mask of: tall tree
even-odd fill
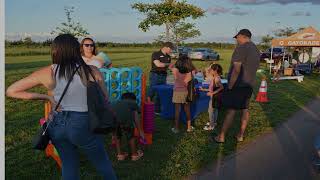
[[[189,18],[196,19],[205,15],[205,11],[195,5],[189,4],[184,0],[180,1],[174,0],[163,0],[158,3],[136,3],[132,4],[132,8],[144,14],[147,17],[141,22],[140,22],[138,27],[144,32],[148,31],[151,26],[160,26],[165,25],[166,31],[165,37],[166,41],[170,41],[170,31],[172,27],[180,21]]]
[[[27,37],[23,39],[23,44],[27,46],[28,47],[32,45],[33,43],[32,39],[30,38],[32,37]]]
[[[66,7],[64,8],[67,20],[66,22],[62,22],[60,26],[61,27],[56,27],[55,30],[52,31],[51,34],[70,34],[76,37],[83,37],[90,34],[88,32],[80,23],[81,22],[74,22],[71,16],[71,15],[74,11],[74,7],[72,6],[70,7]]]
[[[271,46],[271,42],[273,38],[273,37],[268,34],[268,35],[262,37],[261,40],[260,46],[261,45],[263,49],[267,49],[268,48]]]
[[[291,27],[286,27],[284,28],[280,28],[276,30],[275,30],[274,34],[276,35],[274,36],[281,37],[287,37],[292,35],[296,33],[298,31]]]
[[[196,28],[194,23],[187,23],[182,21],[175,24],[172,24],[172,27],[169,29],[171,30],[170,39],[178,45],[179,44],[183,41],[187,39],[196,37],[201,35],[201,32],[197,29]],[[160,35],[159,35],[157,40],[160,41],[166,41],[166,34],[164,33]]]

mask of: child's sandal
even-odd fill
[[[117,157],[118,161],[122,161],[126,159],[128,155],[128,153],[120,153],[122,154],[118,154]]]
[[[143,153],[141,150],[138,150],[137,153],[137,155],[132,155],[131,158],[132,161],[136,161],[140,159],[142,157],[143,157],[144,154]]]

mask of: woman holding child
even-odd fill
[[[111,68],[112,66],[111,60],[110,59],[105,53],[101,52],[98,53],[96,45],[92,38],[87,37],[83,39],[80,44],[80,49],[83,60],[87,63],[86,64],[95,66],[98,68]]]

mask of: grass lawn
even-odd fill
[[[254,102],[255,94],[252,98],[250,109],[251,120],[248,126],[246,140],[238,145],[233,137],[237,132],[239,128],[239,122],[237,119],[229,132],[225,144],[219,145],[208,141],[208,137],[213,135],[202,130],[203,125],[208,121],[207,113],[202,113],[195,121],[196,131],[190,134],[184,133],[173,135],[170,130],[171,121],[156,118],[156,131],[154,134],[154,143],[150,146],[144,147],[145,155],[143,159],[136,162],[127,161],[121,162],[117,162],[114,149],[110,148],[110,138],[106,137],[106,148],[119,179],[180,179],[187,176],[215,160],[236,151],[259,135],[271,130],[300,108],[306,103],[313,99],[313,97],[320,94],[320,86],[319,75],[306,76],[302,84],[295,81],[284,81],[274,84],[269,82],[268,95],[271,103],[261,104]],[[44,111],[43,102],[18,100],[6,98],[5,103],[6,132],[5,141],[6,145],[5,149],[6,153],[5,157],[6,179],[59,179],[60,173],[54,161],[46,158],[43,152],[37,152],[31,148],[31,139],[38,128],[38,121],[43,115]],[[51,64],[49,55],[39,55],[35,56],[6,56],[6,87],[15,81],[24,77],[40,67]],[[135,52],[131,49],[126,50],[131,52],[126,54],[124,49],[117,51],[110,51],[109,55],[113,62],[114,66],[140,66],[147,74],[150,68],[150,61],[151,51]],[[81,158],[81,173],[82,179],[99,179],[96,175],[94,169],[83,155]],[[230,62],[231,50],[222,50],[220,63],[226,72]],[[199,69],[205,67],[208,63],[198,61],[194,63]],[[222,126],[223,112],[219,114],[218,129]],[[45,89],[38,87],[33,89],[36,91],[45,92]],[[257,82],[256,91],[260,82]]]

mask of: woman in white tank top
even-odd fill
[[[100,85],[106,97],[108,96],[102,75],[96,67],[87,65],[81,57],[80,49],[80,45],[76,38],[68,34],[64,34],[56,37],[53,42],[52,47],[52,65],[40,69],[34,72],[30,75],[12,84],[6,91],[6,95],[13,98],[33,100],[49,100],[54,108],[59,99],[68,81],[71,77],[77,66],[81,66],[78,71],[74,76],[68,89],[60,105],[60,111],[50,124],[48,128],[49,135],[52,142],[57,150],[62,161],[62,179],[79,179],[79,157],[77,149],[84,151],[89,159],[96,168],[99,173],[106,179],[112,180],[116,178],[115,174],[105,151],[102,137],[94,134],[89,131],[89,122],[87,102],[87,92],[86,85],[87,79],[93,82],[93,78],[89,76],[90,70]],[[28,92],[30,88],[41,85],[53,92],[53,96],[38,93]]]

